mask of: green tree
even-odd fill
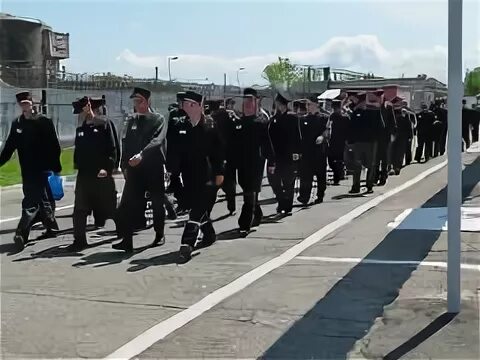
[[[479,94],[480,94],[480,67],[476,67],[473,71],[467,71],[467,73],[465,79],[465,95],[468,96],[473,96]]]
[[[262,73],[262,77],[268,81],[273,88],[285,87],[288,89],[295,83],[301,80],[302,76],[288,58],[283,58],[279,57],[277,62],[272,63],[266,66]]]

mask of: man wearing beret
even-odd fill
[[[117,142],[110,122],[107,118],[95,113],[93,108],[98,109],[101,105],[102,99],[93,99],[84,97],[72,103],[74,114],[78,114],[83,119],[81,124],[76,130],[74,158],[74,166],[78,171],[75,189],[75,200],[73,216],[74,241],[66,250],[75,252],[83,250],[88,246],[86,235],[87,216],[93,211],[97,225],[103,225],[107,218],[113,218],[116,207],[116,196],[115,183],[112,175],[115,168],[117,153]]]
[[[299,120],[301,133],[302,157],[300,164],[300,194],[297,200],[304,205],[307,205],[310,199],[314,174],[317,179],[317,198],[315,203],[322,203],[326,189],[327,175],[327,148],[330,137],[330,127],[328,117],[320,114],[318,105],[317,94],[308,98],[306,103],[300,101],[299,106],[301,109],[304,103],[308,112],[304,115],[300,116]]]
[[[391,102],[385,101],[383,89],[367,93],[367,106],[373,110],[376,110],[379,106],[384,124],[384,128],[378,140],[378,144],[376,164],[376,178],[379,186],[384,186],[387,181],[392,162],[392,152],[393,146],[397,133],[397,125],[395,119],[394,110]],[[369,101],[370,98],[373,101]]]
[[[345,166],[344,161],[345,146],[347,139],[347,135],[350,119],[345,113],[342,113],[342,100],[332,100],[332,106],[333,112],[329,117],[331,124],[331,136],[328,149],[328,162],[333,172],[333,185],[339,185],[345,174],[344,171]]]
[[[22,202],[22,214],[14,237],[14,241],[19,251],[23,250],[33,224],[38,215],[48,233],[58,228],[49,196],[48,172],[60,173],[62,169],[60,161],[61,150],[55,129],[51,120],[40,114],[33,114],[33,100],[29,91],[16,94],[17,103],[22,110],[22,114],[13,121],[9,135],[0,154],[0,167],[8,162],[16,149],[21,169],[24,198]]]
[[[182,262],[189,261],[200,231],[203,233],[202,246],[210,246],[216,239],[216,234],[210,219],[210,213],[215,203],[218,187],[222,185],[224,177],[224,151],[218,130],[213,119],[203,114],[203,96],[193,91],[187,91],[183,99],[183,108],[187,115],[192,127],[187,133],[186,150],[187,155],[182,163],[182,177],[186,191],[191,195],[191,209],[188,222],[185,226],[181,241],[180,256]]]
[[[278,92],[275,99],[275,105],[277,112],[272,118],[269,124],[269,135],[272,143],[275,159],[275,168],[270,170],[270,184],[278,202],[277,212],[283,215],[287,215],[291,213],[293,207],[295,174],[295,167],[301,157],[301,141],[298,117],[288,111],[288,103],[291,101]]]
[[[122,141],[122,150],[121,167],[125,177],[125,183],[121,201],[117,211],[116,222],[118,235],[122,238],[121,242],[113,245],[114,249],[133,252],[133,231],[135,226],[132,213],[144,212],[144,201],[145,191],[149,192],[152,204],[154,229],[156,234],[152,246],[165,244],[164,230],[165,214],[164,201],[165,197],[164,168],[166,160],[166,138],[168,125],[162,115],[151,111],[150,102],[151,91],[141,88],[134,88],[132,97],[136,114],[128,118],[126,122],[126,127]]]

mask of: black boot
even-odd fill
[[[154,240],[152,244],[153,247],[157,246],[161,246],[165,244],[165,237],[164,235],[160,233],[156,233],[155,239]]]
[[[128,253],[132,253],[133,251],[133,239],[132,235],[128,235],[130,236],[124,236],[122,241],[120,243],[114,244],[112,246],[113,249],[118,250],[122,250]]]

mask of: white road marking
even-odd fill
[[[216,290],[188,308],[155,325],[133,339],[106,357],[106,359],[130,359],[140,354],[160,340],[192,321],[224,300],[237,293],[274,270],[294,259],[304,251],[314,245],[327,236],[350,222],[376,206],[385,200],[393,196],[419,182],[447,165],[447,160],[430,168],[414,178],[391,190],[370,200],[364,204],[359,206],[335,221],[327,225],[299,243],[290,248],[280,255],[270,260],[245,274],[224,286]]]
[[[382,260],[373,259],[351,258],[318,257],[299,256],[295,259],[301,260],[312,261],[325,262],[338,263],[369,264],[392,265],[410,265],[425,266],[434,267],[447,268],[447,262],[420,261],[404,261]],[[465,270],[471,270],[480,271],[480,265],[472,264],[461,264],[461,268]]]

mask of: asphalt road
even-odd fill
[[[226,203],[222,200],[215,206],[213,216],[219,239],[212,247],[200,250],[188,264],[177,265],[177,252],[183,227],[181,220],[166,225],[167,243],[162,247],[152,248],[148,246],[153,239],[153,230],[142,231],[134,238],[136,250],[132,256],[111,249],[112,234],[91,234],[92,247],[79,254],[66,254],[61,248],[71,242],[72,186],[59,206],[59,226],[67,231],[56,238],[35,241],[20,253],[15,253],[11,241],[19,210],[20,189],[1,190],[0,250],[1,268],[1,346],[3,358],[183,358],[283,358],[287,359],[354,358],[381,358],[390,353],[392,359],[404,354],[408,358],[480,358],[479,344],[480,234],[462,232],[462,312],[440,331],[446,305],[446,232],[436,231],[391,229],[388,225],[406,209],[424,207],[441,207],[446,205],[446,175],[445,158],[437,158],[426,164],[412,164],[371,195],[347,196],[351,179],[336,187],[328,187],[325,203],[305,208],[296,207],[293,216],[282,219],[274,218],[275,206],[269,186],[265,186],[261,193],[265,222],[245,239],[238,238],[235,231],[237,218],[227,216]],[[480,159],[477,153],[464,154],[464,206],[480,207]]]

